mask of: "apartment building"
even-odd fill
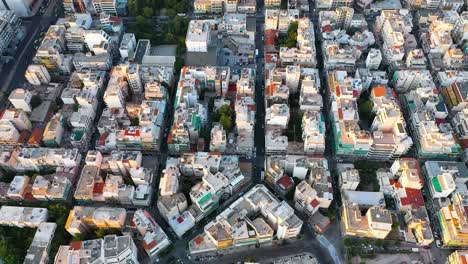
[[[350,236],[358,236],[379,239],[385,239],[392,229],[392,219],[391,212],[379,206],[375,206],[368,209],[364,216],[362,215],[358,204],[346,201],[344,201],[342,209],[342,229],[343,235]]]
[[[459,140],[462,147],[467,148],[468,146],[468,108],[466,108],[461,111],[455,114],[453,118],[451,123],[457,136],[458,140]]]
[[[154,258],[158,256],[159,252],[160,252],[169,246],[171,243],[169,239],[162,229],[147,210],[138,209],[134,214],[131,223],[131,227],[137,234],[140,238],[143,243],[143,248],[150,258]]]
[[[223,17],[219,26],[220,31],[227,34],[243,34],[247,32],[247,18],[246,14],[238,13],[232,14],[234,13],[225,13]]]
[[[274,233],[277,240],[289,238],[296,237],[299,233],[303,223],[294,213],[294,210],[287,203],[277,200],[265,186],[261,185],[257,185],[233,203],[213,220],[205,226],[204,233],[199,235],[189,242],[189,250],[192,255],[229,248],[239,247],[272,241]],[[259,212],[255,219],[251,219],[246,216]]]
[[[5,205],[0,208],[0,225],[23,227],[37,228],[40,224],[47,221],[48,215],[48,210],[45,208],[20,207],[14,206],[7,206]]]
[[[393,74],[392,82],[393,86],[397,92],[407,92],[414,89],[422,87],[429,87],[436,88],[431,75],[428,70],[398,70]]]
[[[303,129],[302,137],[304,144],[304,154],[323,154],[325,150],[325,136],[326,132],[325,123],[325,118],[321,112],[308,110],[303,114],[302,123],[302,131]]]
[[[122,38],[122,40],[120,44],[119,50],[121,58],[126,59],[132,60],[134,57],[136,49],[137,42],[136,41],[135,35],[132,33],[125,33]]]
[[[209,20],[191,20],[187,31],[186,42],[187,51],[192,52],[207,52],[211,42],[211,30],[213,22]],[[207,0],[201,0],[206,2]]]
[[[95,12],[99,14],[102,13],[106,13],[114,15],[116,15],[118,14],[117,5],[117,0],[92,0],[92,2]]]
[[[27,251],[24,261],[25,264],[31,264],[35,263],[44,264],[49,262],[49,256],[50,248],[57,226],[58,225],[54,223],[50,223],[44,222],[39,224],[32,240],[32,242]]]
[[[360,181],[359,170],[355,169],[353,164],[339,164],[338,166],[339,180],[340,189],[343,190],[348,190],[355,191],[359,185]]]
[[[466,196],[457,192],[451,199],[451,204],[448,205],[441,208],[437,215],[438,220],[441,233],[441,237],[443,245],[447,247],[465,247],[468,242],[467,236],[468,232],[468,218],[465,209],[467,205]]]
[[[445,121],[448,114],[447,108],[443,101],[442,97],[437,90],[430,87],[425,87],[411,91],[404,96],[404,103],[408,109],[410,126],[417,148],[418,154],[424,157],[438,158],[447,157],[456,157],[461,155],[461,146],[455,141],[450,124]]]
[[[37,2],[33,2],[22,0],[18,1],[12,0],[5,0],[0,3],[0,10],[3,11],[9,11],[15,14],[16,16],[21,17],[30,17],[36,14],[42,2],[42,1]]]
[[[44,65],[38,65],[32,64],[30,65],[29,65],[26,71],[25,76],[28,82],[32,85],[50,84],[51,78],[47,70]]]
[[[323,101],[322,96],[319,92],[320,84],[316,79],[309,76],[305,76],[302,80],[300,91],[300,96],[299,100],[300,110],[307,111],[321,111],[323,107]]]
[[[412,26],[411,21],[409,17],[402,14],[401,12],[392,10],[383,10],[381,15],[377,17],[376,22],[376,32],[382,34],[383,44],[382,48],[383,54],[388,64],[393,65],[398,67],[403,63],[403,59],[405,55],[405,50],[404,46],[405,42],[405,35],[410,33]]]
[[[20,109],[5,109],[0,115],[0,120],[10,121],[18,131],[25,131],[23,130],[31,131],[32,127],[31,123],[28,116],[25,111],[24,111]]]
[[[424,164],[423,168],[426,180],[426,182],[429,186],[430,195],[434,198],[446,198],[456,191],[464,191],[465,189],[463,186],[466,184],[467,180],[466,176],[468,172],[468,170],[465,164],[461,162],[435,161],[428,161]]]
[[[30,91],[23,89],[20,88],[13,90],[10,94],[8,98],[10,102],[16,109],[20,109],[28,113],[30,113],[32,110],[31,104],[32,94]]]
[[[210,150],[210,151],[215,152],[225,152],[227,143],[227,134],[222,125],[218,123],[214,123],[211,131]]]
[[[465,85],[468,81],[468,72],[459,72],[458,74],[453,72],[445,72],[448,74],[441,75],[439,72],[439,76],[442,77],[440,81],[442,85],[442,94],[444,97],[445,101],[452,112],[458,112],[462,111],[468,107],[468,99],[465,94],[468,90],[468,86]],[[448,77],[452,80],[446,80],[447,75],[451,76],[452,78]],[[442,84],[446,83],[447,85]]]
[[[297,47],[292,48],[284,47],[280,47],[280,51],[279,55],[282,66],[291,65],[298,65],[302,66],[315,67],[317,63],[316,59],[315,36],[313,24],[309,18],[302,18],[298,20],[297,39]]]
[[[455,251],[449,255],[446,261],[447,264],[460,264],[467,261],[468,259],[468,252],[465,250],[457,250]]]
[[[198,144],[199,133],[202,127],[206,125],[208,113],[206,107],[198,102],[199,94],[202,90],[205,94],[211,94],[218,97],[225,97],[227,93],[230,76],[230,69],[227,67],[210,67],[184,67],[182,70],[176,93],[176,100],[174,104],[175,111],[172,129],[169,133],[168,140],[169,151],[176,153],[186,151],[190,149],[190,144]]]
[[[194,2],[194,10],[196,14],[221,14],[223,11],[223,0],[197,0],[195,1]]]
[[[7,153],[0,162],[1,167],[18,172],[34,171],[38,172],[42,169],[47,169],[60,167],[69,168],[74,168],[80,163],[81,155],[77,149],[68,149],[38,148],[17,148]]]
[[[431,244],[434,240],[430,224],[429,215],[428,217],[427,211],[425,207],[419,207],[407,210],[406,210],[404,214],[404,220],[410,231],[405,233],[405,240],[408,242],[413,242],[419,245],[427,245]]]
[[[177,194],[179,191],[179,180],[180,174],[179,169],[175,166],[166,166],[166,167],[163,171],[163,175],[161,178],[159,186],[160,195],[163,196],[169,196]]]
[[[320,203],[317,197],[317,191],[310,186],[306,181],[301,181],[296,187],[294,195],[295,207],[296,209],[301,211],[305,213],[310,216],[317,212],[320,207]]]
[[[324,59],[325,67],[330,70],[337,69],[343,69],[347,70],[352,68],[355,64],[360,55],[357,49],[353,48],[355,47],[341,45],[335,40],[325,40],[322,45],[322,51],[324,55]]]
[[[127,214],[126,210],[122,208],[98,207],[93,207],[75,206],[70,212],[66,223],[65,228],[72,236],[75,236],[82,233],[86,233],[91,231],[95,229],[119,229],[124,227],[125,222]]]
[[[83,263],[81,262],[90,263],[134,263],[138,264],[138,250],[132,239],[129,235],[120,236],[112,235],[107,235],[102,239],[98,239],[82,241],[75,241],[68,245],[61,245],[55,257],[55,263]]]
[[[366,59],[366,67],[370,70],[376,70],[379,68],[382,61],[382,54],[380,50],[378,49],[372,49],[374,48],[370,49],[368,55]]]

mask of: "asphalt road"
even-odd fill
[[[334,262],[327,252],[327,251],[320,243],[315,235],[310,230],[305,233],[302,239],[284,245],[272,246],[266,246],[250,250],[233,253],[222,256],[218,256],[214,259],[202,262],[209,264],[222,263],[233,263],[242,262],[247,257],[253,257],[257,262],[259,261],[296,254],[307,252],[313,254],[321,264],[335,263]]]
[[[264,79],[264,45],[262,37],[264,36],[264,26],[263,1],[261,0],[257,0],[257,9],[261,11],[256,13],[256,30],[255,39],[256,47],[258,50],[257,66],[256,85],[255,96],[256,110],[255,133],[254,143],[256,150],[254,161],[254,172],[253,179],[254,183],[262,183],[261,172],[264,171],[265,157],[265,106],[264,87],[263,83]]]

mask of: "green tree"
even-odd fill
[[[375,244],[377,245],[375,246],[382,247],[384,246],[384,240],[378,239],[380,240],[377,240]]]
[[[220,119],[220,123],[226,131],[230,132],[232,130],[233,126],[233,122],[230,117],[225,115],[221,115]]]
[[[249,256],[245,258],[244,261],[245,262],[256,262],[256,259],[254,257],[250,256]]]
[[[139,118],[137,117],[133,117],[131,120],[131,126],[139,126]]]
[[[173,16],[174,18],[177,14],[177,13],[174,9],[167,9],[166,11],[166,15],[172,18]]]
[[[129,12],[131,16],[138,16],[139,14],[138,1],[136,0],[128,0],[128,6]]]
[[[185,63],[184,59],[183,59],[179,57],[177,57],[174,65],[174,69],[176,74],[180,73],[180,72],[182,68],[185,64]]]
[[[151,7],[147,6],[143,8],[143,16],[147,18],[152,18],[154,14],[153,9]]]

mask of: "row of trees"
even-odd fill
[[[181,13],[187,13],[190,9],[190,0],[128,0],[128,6],[130,15],[135,17],[141,15],[149,18],[158,15],[163,15],[159,12],[164,9],[165,15],[170,16],[175,16]]]

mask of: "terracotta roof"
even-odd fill
[[[375,87],[374,87],[372,91],[375,97],[379,97],[388,95],[387,94],[386,89],[384,86],[377,86]]]
[[[315,199],[310,202],[310,203],[313,208],[315,208],[319,205],[319,201],[316,199]]]
[[[425,206],[424,199],[421,191],[417,189],[407,188],[405,188],[405,190],[407,197],[401,198],[401,203],[403,206],[410,205],[411,205],[416,208],[418,207]]]
[[[282,188],[282,189],[286,190],[293,186],[294,184],[293,180],[287,175],[285,175],[277,181],[276,184]]]
[[[103,191],[105,184],[103,183],[95,183],[94,187],[93,188],[93,194],[102,194],[103,192]]]

